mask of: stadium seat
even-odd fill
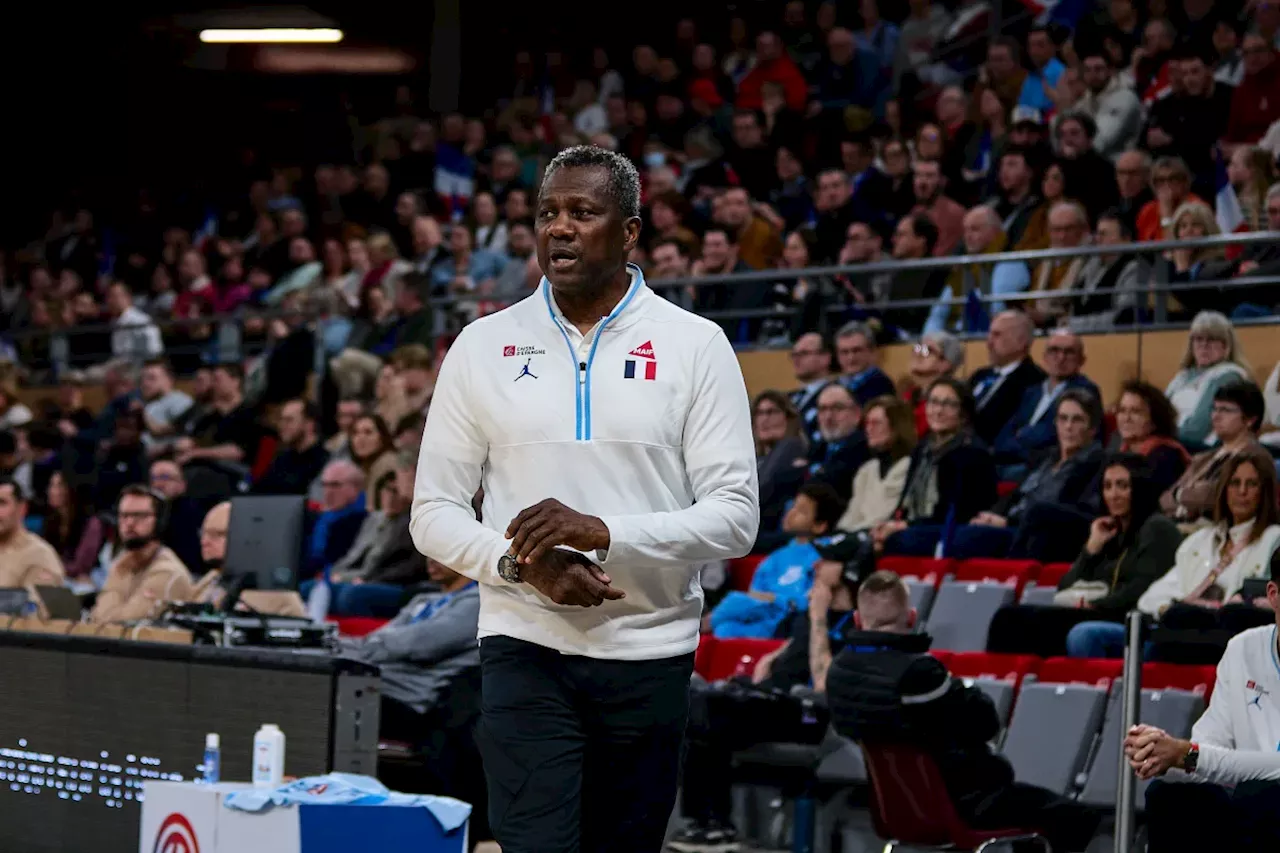
[[[1057,591],[1054,586],[1042,586],[1033,582],[1026,585],[1019,600],[1020,604],[1029,605],[1050,606],[1054,604],[1055,595]]]
[[[1019,484],[1015,481],[999,481],[997,484],[997,493],[998,497],[1003,498],[1011,494],[1016,491]]]
[[[999,583],[1013,584],[1015,597],[1020,594],[1024,585],[1029,581],[1035,580],[1039,573],[1040,566],[1038,562],[1030,560],[972,559],[960,562],[955,571],[955,580],[960,581],[991,581]]]
[[[1216,678],[1216,667],[1211,665],[1189,665],[1155,662],[1143,663],[1142,676],[1142,685],[1144,689],[1150,688],[1156,690],[1175,688],[1203,695],[1206,704],[1211,697]]]
[[[1044,586],[1050,586],[1056,589],[1060,581],[1072,567],[1072,563],[1048,563],[1041,566],[1039,573],[1035,579],[1037,584]]]
[[[752,579],[757,568],[764,560],[766,555],[750,555],[745,557],[737,558],[729,561],[729,590],[746,591],[750,588]]]
[[[339,632],[342,636],[357,637],[364,637],[386,624],[389,620],[380,618],[362,617],[330,617],[328,621],[337,624]]]
[[[913,577],[927,581],[932,581],[936,584],[953,572],[956,564],[955,560],[896,556],[880,557],[876,562],[876,569],[895,572],[902,577]]]
[[[1002,751],[1011,764],[1019,782],[1037,785],[1065,795],[1077,784],[1077,777],[1083,769],[1102,724],[1109,688],[1094,685],[1073,683],[1043,683],[1027,680],[1019,693]]]
[[[1066,684],[1076,683],[1108,687],[1113,680],[1121,676],[1123,669],[1123,661],[1118,659],[1100,659],[1053,657],[1045,660],[1041,665],[1037,674],[1038,681]]]
[[[710,669],[714,648],[717,642],[713,634],[705,633],[699,635],[699,643],[695,653],[695,671],[705,679]]]
[[[917,612],[918,624],[922,625],[927,620],[937,593],[937,589],[933,582],[913,577],[905,577],[904,580],[910,592],[910,604]]]
[[[954,658],[955,653],[944,649],[932,648],[929,653],[949,668],[950,666],[950,661]]]
[[[956,812],[936,763],[928,753],[916,747],[897,744],[863,744],[861,746],[871,787],[871,814],[876,833],[888,843],[884,850],[890,851],[900,844],[974,850],[993,840],[1013,841],[1041,839],[1043,848],[1048,851],[1048,843],[1032,832],[1017,828],[975,830],[966,825]]]
[[[742,638],[717,639],[711,649],[705,677],[708,681],[717,681],[733,676],[740,666],[745,663],[749,674],[760,658],[780,647],[786,641],[774,639]]]
[[[939,648],[957,652],[985,650],[990,622],[996,611],[1014,601],[1014,586],[989,582],[944,581],[941,585],[925,627]]]
[[[982,652],[965,652],[951,654],[948,660],[944,661],[952,674],[963,678],[975,678],[987,676],[1000,680],[1009,680],[1019,688],[1025,675],[1037,673],[1042,661],[1033,655],[1005,654]]]

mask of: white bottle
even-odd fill
[[[274,724],[264,724],[255,735],[254,745],[252,781],[255,787],[277,787],[282,783],[285,757],[285,734]]]

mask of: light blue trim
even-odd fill
[[[1270,644],[1270,654],[1272,662],[1279,674],[1280,672],[1280,660],[1277,656],[1277,626],[1273,626]]]
[[[645,282],[642,271],[638,266],[628,263],[627,268],[632,274],[633,279],[631,287],[623,299],[603,321],[597,330],[589,352],[583,385],[585,402],[584,407],[584,414],[585,434],[579,437],[585,440],[591,440],[592,436],[591,399],[591,369],[596,351],[601,338],[609,325],[626,307]]]
[[[561,333],[571,358],[573,380],[574,384],[576,425],[575,440],[583,440],[583,425],[584,405],[582,389],[583,383],[579,375],[579,364],[576,351],[562,325],[556,315],[551,302],[549,282],[544,275],[541,284],[545,301],[551,319]]]

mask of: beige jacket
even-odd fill
[[[111,567],[106,581],[97,599],[89,618],[92,622],[130,622],[148,618],[162,602],[191,600],[193,593],[193,584],[189,571],[173,551],[162,545],[149,564],[140,572],[131,571],[126,566],[127,554],[119,557]]]
[[[65,579],[64,567],[61,559],[53,547],[40,537],[21,527],[7,543],[0,543],[0,588],[13,588],[46,585],[61,586]]]
[[[850,532],[866,529],[888,520],[896,508],[904,488],[911,456],[905,456],[894,463],[882,477],[880,460],[874,458],[864,463],[855,474],[853,485],[853,496],[844,513],[837,524],[838,529]]]

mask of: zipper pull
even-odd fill
[[[579,380],[580,384],[585,384],[585,381],[587,366],[586,362],[579,362]]]

